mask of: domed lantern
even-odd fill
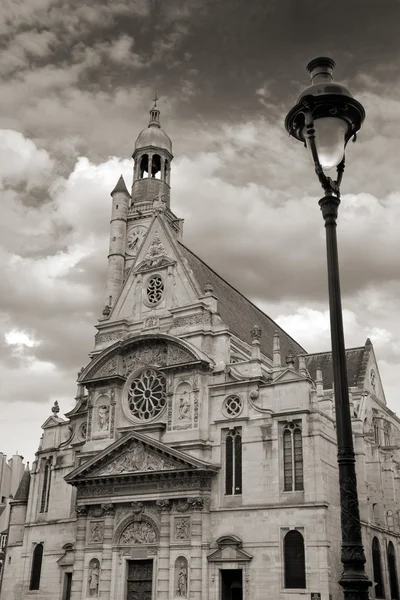
[[[324,189],[332,185],[337,194],[340,181],[334,182],[325,175],[324,171],[328,171],[337,167],[339,174],[339,179],[344,167],[344,154],[347,143],[350,139],[355,140],[365,116],[364,107],[354,98],[346,87],[333,81],[333,70],[336,64],[331,58],[320,57],[313,60],[307,65],[307,69],[310,74],[312,85],[305,89],[300,95],[295,106],[289,112],[285,120],[285,128],[291,136],[300,141],[309,149],[319,178]]]

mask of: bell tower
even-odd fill
[[[160,112],[157,106],[157,96],[154,97],[154,105],[150,111],[150,120],[147,128],[141,131],[136,140],[134,151],[132,157],[134,161],[132,193],[132,205],[152,202],[156,199],[164,201],[168,209],[170,205],[170,181],[171,161],[173,160],[171,140],[161,127],[160,122]],[[147,205],[142,207],[147,210]]]

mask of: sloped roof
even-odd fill
[[[29,469],[27,468],[24,472],[14,497],[13,500],[21,502],[22,501],[27,502],[29,497],[30,481],[31,478]]]
[[[333,389],[333,375],[332,352],[324,352],[305,355],[306,367],[308,370],[312,379],[316,380],[316,371],[318,367],[322,369],[323,387],[325,389]],[[358,385],[361,372],[362,371],[365,347],[346,349],[346,358],[348,378],[348,383],[349,387],[354,387]]]
[[[196,255],[179,241],[179,246],[202,291],[208,283],[212,285],[215,295],[218,299],[218,312],[224,322],[233,334],[248,344],[252,343],[251,332],[252,328],[256,325],[262,330],[260,341],[262,353],[272,359],[274,331],[279,331],[282,363],[291,350],[296,354],[304,354],[305,350],[270,318],[243,295],[214,271]]]

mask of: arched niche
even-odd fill
[[[175,389],[173,400],[173,424],[176,429],[185,429],[193,427],[194,406],[192,384],[188,381],[180,381]]]
[[[100,571],[100,561],[96,558],[92,558],[89,563],[88,569],[87,580],[87,596],[91,598],[97,598],[99,595]]]
[[[105,393],[98,393],[94,400],[92,420],[92,437],[107,437],[110,431],[111,415],[111,403],[110,396]]]
[[[178,599],[182,599],[189,598],[189,567],[187,558],[182,555],[177,557],[175,561],[174,572],[174,597]]]

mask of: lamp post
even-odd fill
[[[336,229],[336,225],[340,200],[340,186],[345,164],[344,154],[347,141],[354,139],[365,117],[365,112],[361,104],[353,98],[346,88],[334,82],[332,74],[335,64],[331,58],[322,57],[312,60],[307,66],[313,84],[300,94],[297,104],[289,112],[285,121],[285,126],[289,134],[301,142],[310,150],[316,173],[325,194],[319,202],[325,224],[330,316],[338,456],[342,542],[341,559],[343,570],[339,583],[343,588],[345,600],[368,600],[368,589],[371,584],[365,572],[365,556],[362,542],[351,419],[342,314]],[[324,172],[335,168],[338,173],[335,181]]]

